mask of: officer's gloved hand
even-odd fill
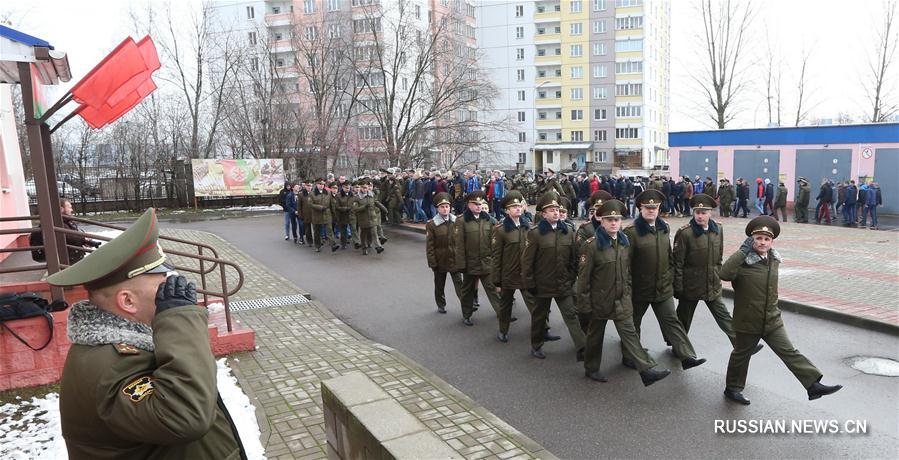
[[[164,282],[159,285],[155,299],[155,303],[157,307],[156,313],[158,314],[171,308],[193,305],[197,304],[196,287],[193,282],[189,282],[184,276],[177,275],[175,276],[169,276]]]
[[[740,247],[740,251],[745,255],[748,255],[752,250],[753,241],[752,237],[747,237],[744,241]]]

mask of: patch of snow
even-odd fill
[[[266,459],[260,439],[260,431],[256,417],[255,408],[241,389],[226,362],[226,358],[222,358],[217,361],[217,378],[219,392],[236,426],[248,459]]]
[[[215,302],[215,303],[210,304],[206,307],[209,313],[213,313],[220,312],[224,310],[224,306],[223,303],[219,302]]]
[[[899,377],[899,363],[895,360],[886,358],[858,356],[850,359],[850,366],[854,369],[867,374],[891,377]]]
[[[283,211],[282,206],[275,204],[267,206],[253,206],[233,207],[215,208],[203,209],[202,212],[234,211]]]

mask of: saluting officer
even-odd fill
[[[525,286],[536,299],[531,322],[531,355],[537,358],[546,359],[542,349],[547,333],[547,321],[552,300],[555,299],[574,343],[577,356],[582,356],[585,337],[579,322],[573,299],[573,285],[577,272],[577,247],[573,233],[568,226],[560,221],[559,209],[561,205],[556,194],[547,192],[537,203],[537,209],[542,215],[542,220],[527,235],[525,248],[522,258],[522,276]]]
[[[613,198],[611,194],[604,190],[598,190],[589,197],[587,204],[587,210],[590,214],[590,219],[579,227],[576,233],[576,241],[579,246],[588,239],[594,236],[596,230],[601,226],[598,212],[604,201],[609,200]]]
[[[604,202],[600,210],[601,225],[593,237],[587,240],[581,249],[577,286],[577,293],[582,304],[589,304],[591,315],[586,339],[585,362],[585,376],[595,381],[606,382],[608,378],[600,372],[604,334],[608,319],[613,321],[620,337],[625,354],[634,360],[644,385],[648,386],[670,374],[669,370],[655,370],[656,363],[643,349],[633,323],[633,310],[631,302],[631,284],[628,237],[619,231],[622,217],[627,211],[623,202],[613,199]]]
[[[453,242],[453,225],[457,217],[450,212],[451,200],[448,193],[443,192],[437,194],[434,198],[434,203],[437,209],[437,213],[426,225],[426,252],[428,265],[434,273],[434,294],[439,313],[446,314],[445,285],[447,274],[450,276],[457,296],[461,302],[462,294],[462,277],[460,273],[456,272],[453,260],[454,255]]]
[[[483,191],[473,191],[466,195],[467,208],[463,213],[463,218],[457,219],[454,224],[454,260],[457,271],[461,272],[463,276],[461,305],[463,317],[463,323],[468,326],[473,326],[471,316],[475,310],[473,305],[478,284],[482,285],[493,308],[498,313],[500,309],[499,297],[490,278],[491,259],[491,237],[492,229],[496,222],[489,214],[481,210],[482,205],[486,205],[486,198]]]
[[[155,210],[151,207],[128,229],[81,261],[46,278],[49,284],[57,286],[85,285],[89,299],[74,304],[69,312],[68,335],[73,344],[68,353],[62,374],[59,406],[62,432],[70,459],[120,458],[233,459],[246,457],[233,421],[219,395],[216,382],[216,365],[208,341],[207,309],[197,305],[195,285],[182,276],[165,276],[172,268],[165,265],[166,257],[158,243],[158,227]]]
[[[728,399],[746,405],[751,403],[742,394],[745,384],[751,356],[760,340],[764,340],[806,389],[810,401],[840,390],[842,385],[829,386],[821,384],[822,373],[803,355],[795,349],[787,335],[778,305],[778,270],[782,260],[779,254],[773,247],[773,243],[780,233],[780,224],[769,216],[759,216],[749,222],[745,231],[748,237],[738,251],[734,252],[722,267],[721,278],[732,282],[734,293],[734,328],[736,332],[736,343],[729,360],[724,394]]]
[[[625,229],[624,233],[629,243],[628,247],[632,285],[633,321],[638,337],[640,336],[642,319],[651,304],[663,335],[673,346],[674,354],[681,359],[683,370],[703,364],[706,359],[697,359],[695,351],[683,327],[677,317],[672,296],[673,263],[668,224],[658,216],[660,206],[665,197],[659,190],[646,190],[636,197],[636,202],[639,212],[632,225]],[[628,367],[635,368],[635,364],[627,355],[623,353],[623,364]]]
[[[512,317],[512,312],[515,290],[520,291],[529,312],[533,312],[535,301],[534,297],[526,290],[522,277],[521,262],[527,235],[530,225],[530,219],[523,215],[525,200],[521,193],[513,190],[507,193],[500,203],[505,213],[505,218],[492,229],[492,259],[491,280],[500,296],[500,310],[498,314],[499,330],[496,338],[503,343],[508,342],[508,332]]]

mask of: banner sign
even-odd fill
[[[282,159],[239,159],[235,160],[223,159],[208,160],[198,159],[192,159],[192,167],[195,196],[200,197],[271,195],[277,195],[284,184],[285,177]]]

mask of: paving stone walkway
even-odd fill
[[[364,338],[337,318],[317,301],[292,305],[255,309],[232,313],[233,317],[256,332],[257,351],[232,355],[230,364],[245,391],[256,406],[263,442],[269,459],[327,458],[325,430],[319,381],[353,371],[361,371],[378,384],[462,456],[473,459],[499,459],[554,458],[550,453],[435,375],[394,350]],[[211,245],[216,248],[220,257],[239,264],[245,275],[245,284],[233,300],[245,300],[302,294],[303,290],[281,277],[219,237],[210,233],[186,230],[164,230],[163,234]],[[213,277],[211,287],[219,282]]]

